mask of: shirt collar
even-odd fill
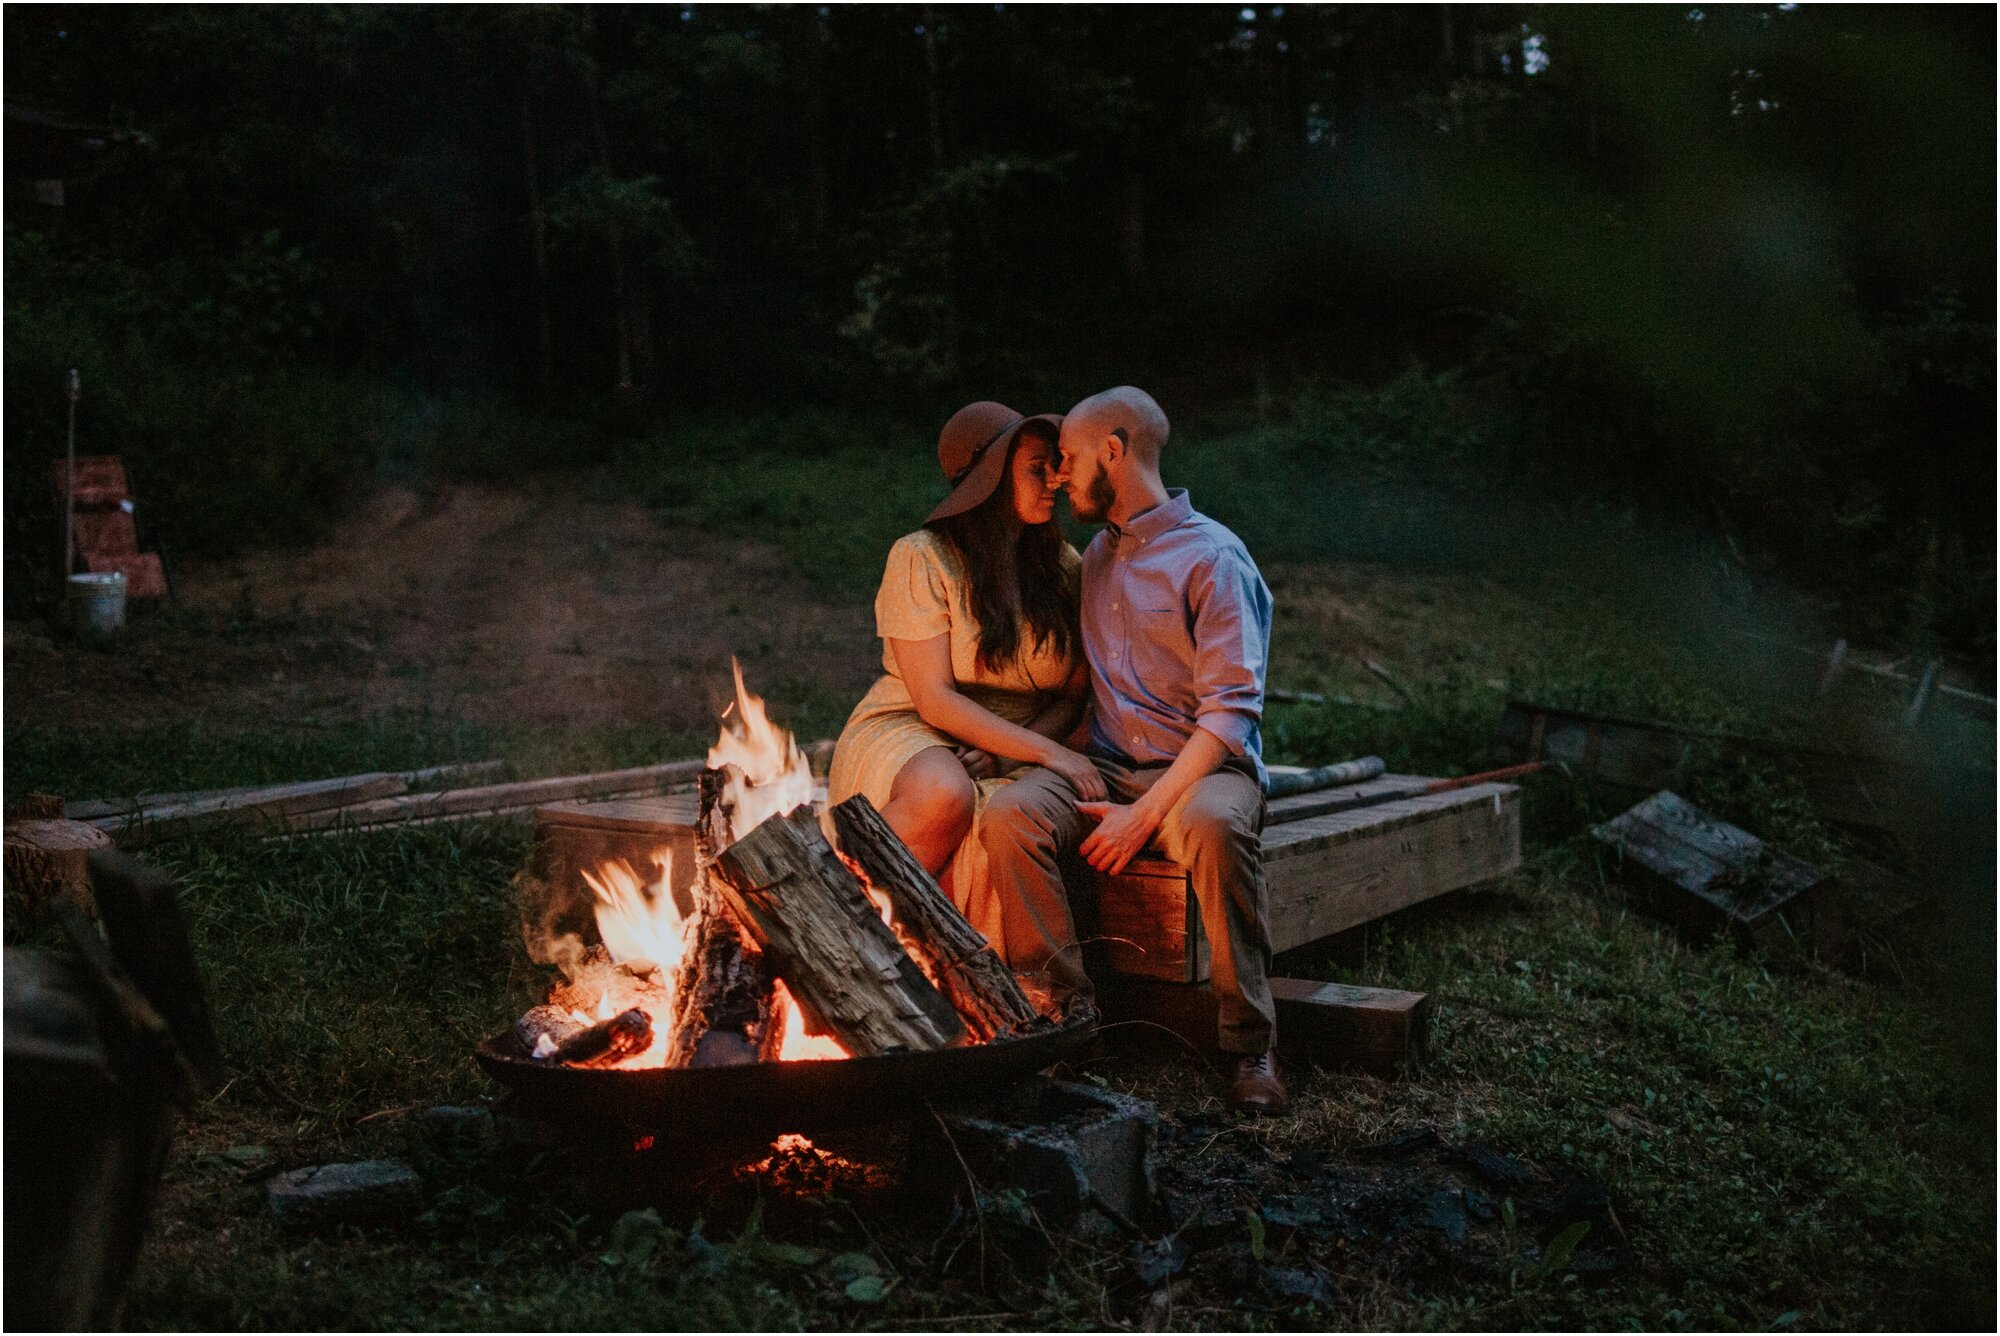
[[[1187,520],[1192,514],[1191,502],[1186,488],[1168,488],[1167,493],[1168,499],[1136,515],[1123,527],[1108,522],[1106,528],[1115,544],[1129,535],[1144,544],[1163,535]]]

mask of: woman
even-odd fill
[[[1059,772],[1088,800],[1105,797],[1103,778],[1086,758],[1066,744],[1081,716],[1087,681],[1078,625],[1078,556],[1053,521],[1059,463],[1056,415],[1025,417],[997,403],[979,402],[960,410],[946,425],[939,442],[939,462],[953,489],[918,530],[895,542],[875,604],[886,673],[856,708],[837,742],[828,785],[833,802],[863,792],[926,868],[940,874],[966,839],[986,790],[1014,763],[1035,763]]]

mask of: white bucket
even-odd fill
[[[69,604],[74,627],[80,634],[106,636],[120,632],[125,626],[126,580],[123,572],[72,574],[68,580]]]

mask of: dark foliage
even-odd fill
[[[1981,10],[1925,7],[1115,6],[48,7],[7,13],[9,556],[34,552],[39,471],[61,444],[61,374],[85,368],[87,447],[124,451],[154,512],[197,550],[308,534],[371,469],[506,471],[587,457],[595,442],[693,411],[885,405],[924,420],[974,393],[1052,408],[1106,382],[1140,380],[1170,393],[1180,422],[1289,398],[1302,382],[1376,387],[1416,364],[1459,372],[1450,389],[1504,469],[1675,513],[1782,561],[1844,601],[1843,627],[1906,644],[1991,648],[1993,596],[1993,45]],[[61,208],[33,202],[40,179],[64,182]]]

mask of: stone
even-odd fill
[[[268,1203],[273,1216],[286,1225],[356,1223],[379,1219],[416,1206],[421,1197],[421,1180],[413,1168],[399,1158],[330,1164],[284,1172],[273,1177],[268,1186]]]

